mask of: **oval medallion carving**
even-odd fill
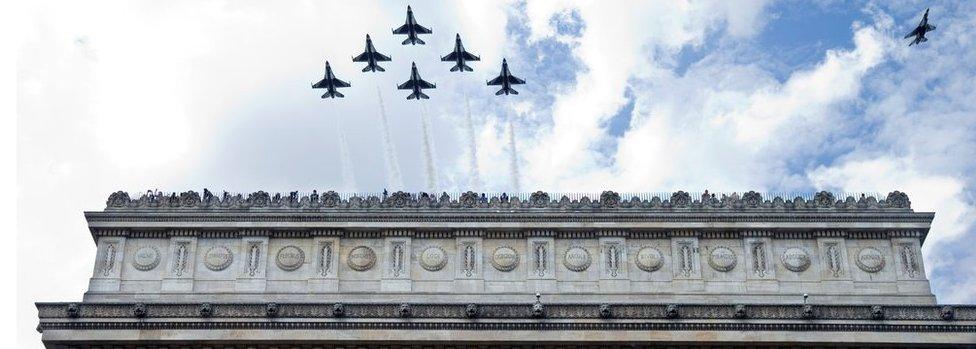
[[[290,245],[282,248],[277,253],[275,261],[279,268],[286,271],[292,271],[298,269],[304,263],[305,257],[304,251],[296,246]]]
[[[233,254],[230,249],[225,246],[217,245],[218,246],[213,246],[204,254],[204,263],[207,268],[214,271],[220,271],[225,269],[233,263]]]
[[[781,260],[785,268],[794,272],[803,272],[810,266],[811,262],[810,255],[803,249],[796,247],[790,247],[785,250],[781,256]]]
[[[515,269],[519,262],[519,256],[516,250],[507,246],[502,246],[495,249],[492,254],[491,263],[495,269],[506,272]]]
[[[585,248],[578,246],[572,246],[567,249],[563,256],[564,266],[571,271],[581,272],[587,269],[591,263],[591,255]]]
[[[142,271],[148,271],[153,269],[160,263],[160,254],[157,248],[153,246],[143,246],[134,252],[132,264],[135,269]]]
[[[645,246],[638,251],[635,257],[635,263],[640,269],[646,272],[654,272],[661,268],[663,264],[663,254],[658,249],[649,246]]]
[[[419,257],[419,264],[425,269],[429,271],[438,271],[444,268],[447,263],[447,253],[439,246],[429,246],[422,251]]]
[[[376,260],[376,256],[373,250],[366,246],[359,246],[352,249],[349,253],[347,260],[349,267],[357,271],[365,271],[371,269],[375,264]]]
[[[727,272],[733,270],[737,263],[736,254],[729,247],[720,246],[713,249],[710,254],[709,265],[714,269],[721,272]]]
[[[856,265],[861,269],[867,272],[872,273],[878,272],[882,270],[885,264],[885,259],[882,253],[876,249],[871,247],[867,247],[859,250],[856,260]]]

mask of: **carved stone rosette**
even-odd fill
[[[418,259],[421,266],[424,269],[432,272],[442,270],[447,264],[448,260],[446,251],[438,245],[432,245],[425,248],[420,254]]]
[[[280,249],[277,254],[275,260],[277,266],[281,269],[287,271],[292,271],[296,270],[303,265],[305,258],[304,250],[296,246],[289,245]]]
[[[658,270],[663,266],[664,258],[662,253],[657,248],[649,246],[645,246],[638,250],[635,256],[635,263],[638,268],[646,272],[653,272]]]
[[[592,259],[589,252],[584,248],[580,246],[570,246],[565,252],[563,256],[563,265],[569,270],[576,272],[581,272],[586,270],[591,265]]]

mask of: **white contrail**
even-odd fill
[[[334,112],[336,120],[336,126],[338,134],[338,138],[343,184],[347,192],[356,192],[357,187],[354,170],[345,133],[341,125],[340,119],[340,115]]]
[[[518,156],[517,151],[515,131],[514,110],[510,108],[511,114],[509,118],[509,139],[510,161],[511,177],[513,189],[516,193],[521,192]]]
[[[434,143],[429,131],[430,127],[430,123],[427,109],[425,104],[421,104],[421,124],[423,140],[422,141],[422,145],[425,165],[427,186],[428,192],[433,194],[437,192],[437,176],[434,149]]]
[[[386,177],[387,186],[394,190],[398,190],[403,189],[403,182],[394,145],[391,139],[389,125],[384,103],[379,86],[377,88],[378,103],[380,111],[381,134],[385,157]]]
[[[477,137],[474,127],[471,113],[470,102],[467,92],[465,92],[466,112],[466,125],[468,136],[469,153],[470,161],[469,165],[470,175],[470,190],[478,191],[481,187],[480,172],[478,166]]]

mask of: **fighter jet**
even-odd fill
[[[935,30],[936,28],[935,26],[928,24],[928,19],[929,9],[926,9],[922,19],[918,26],[904,37],[906,39],[914,36],[915,37],[909,45],[910,46],[920,44],[918,43],[929,41],[925,36],[926,33]]]
[[[378,71],[382,72],[386,70],[379,66],[376,62],[384,62],[391,61],[390,57],[377,52],[372,43],[370,36],[367,33],[366,38],[366,47],[364,52],[356,57],[352,58],[353,62],[367,62],[367,66],[362,69],[362,72],[370,71],[374,72]]]
[[[345,96],[336,90],[340,88],[350,87],[350,84],[335,77],[327,60],[325,68],[325,75],[322,80],[312,85],[313,90],[322,88],[326,89],[326,93],[321,96],[321,98],[342,98]]]
[[[433,89],[437,86],[422,79],[419,74],[415,62],[412,65],[410,78],[402,84],[398,85],[397,89],[404,90],[410,90],[414,91],[407,97],[408,100],[413,99],[430,99],[427,95],[422,92],[422,89]]]
[[[480,61],[480,57],[474,55],[466,51],[465,51],[459,34],[456,34],[456,41],[454,51],[441,58],[442,61],[451,62],[455,62],[455,65],[450,70],[451,72],[460,71],[460,72],[467,71],[472,71],[474,70],[465,64],[466,61]]]
[[[507,95],[512,94],[516,95],[519,93],[511,87],[511,85],[524,84],[525,81],[514,76],[510,73],[506,59],[503,59],[502,70],[499,76],[487,82],[487,85],[500,85],[503,87],[494,94],[499,95],[503,94]]]
[[[405,45],[409,43],[413,45],[419,44],[423,45],[426,43],[417,36],[419,34],[432,34],[431,30],[416,23],[411,7],[408,4],[406,23],[400,27],[393,30],[393,34],[406,34],[407,38],[401,43]]]

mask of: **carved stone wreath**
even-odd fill
[[[635,257],[635,263],[638,268],[646,272],[653,272],[658,270],[662,267],[664,258],[662,253],[657,248],[649,246],[643,246],[637,253]]]
[[[366,246],[359,246],[352,249],[348,254],[347,263],[351,269],[358,271],[365,271],[370,269],[375,265],[376,259],[375,252],[370,248]]]
[[[143,246],[134,252],[132,264],[135,269],[142,271],[148,271],[154,269],[160,262],[160,251],[154,246]]]
[[[500,271],[507,272],[513,270],[518,266],[519,260],[518,252],[514,248],[507,246],[500,246],[495,249],[492,254],[491,263],[494,268]]]
[[[708,264],[717,271],[726,272],[733,270],[737,263],[736,253],[729,248],[724,246],[720,246],[713,249],[710,253]]]
[[[297,269],[303,265],[305,258],[304,250],[296,246],[290,245],[280,249],[277,254],[275,260],[277,266],[281,269],[287,271],[292,271]]]
[[[590,253],[584,248],[580,246],[571,246],[564,252],[563,259],[564,266],[568,269],[575,272],[581,272],[586,270],[591,265],[592,259]]]
[[[797,247],[792,247],[785,249],[781,256],[781,261],[784,267],[789,270],[795,272],[804,272],[811,264],[811,259],[808,253],[804,249]]]
[[[861,249],[858,253],[854,263],[865,272],[874,273],[881,271],[885,264],[885,259],[883,253],[872,247],[867,247]]]
[[[207,268],[213,271],[222,271],[232,264],[234,257],[230,249],[225,246],[219,245],[214,245],[204,255],[204,263]]]
[[[447,254],[444,249],[436,245],[432,245],[425,248],[421,253],[418,259],[420,264],[425,270],[432,271],[438,271],[442,269],[446,266],[448,261]]]

